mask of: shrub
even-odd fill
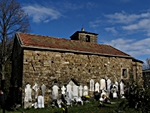
[[[129,85],[126,91],[126,98],[128,102],[128,106],[136,109],[144,113],[147,112],[149,112],[150,110],[150,89],[146,88],[144,88],[140,86],[135,82],[134,82],[130,84]]]

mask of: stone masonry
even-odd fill
[[[23,70],[22,87],[24,88],[27,83],[31,84],[33,86],[35,82],[39,84],[40,85],[45,84],[46,86],[50,91],[50,86],[56,81],[61,86],[68,83],[68,81],[72,78],[79,82],[80,84],[89,86],[89,83],[90,79],[94,79],[95,82],[99,82],[100,79],[108,77],[110,79],[114,82],[123,79],[127,81],[132,78],[135,79],[141,80],[142,74],[141,70],[142,66],[141,64],[133,63],[132,59],[123,58],[119,57],[111,57],[94,55],[80,54],[63,52],[43,51],[24,50],[23,66]],[[45,97],[45,101],[47,102],[49,101],[51,97],[51,92],[50,94],[47,88],[47,90]],[[122,76],[122,71],[123,69],[127,69],[127,76],[125,77]],[[135,70],[137,75],[138,73],[138,78],[134,73]],[[24,93],[23,96],[21,97],[24,97]]]

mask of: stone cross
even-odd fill
[[[58,93],[59,87],[56,85],[55,84],[52,88],[52,98],[53,100],[57,100],[58,98]]]
[[[35,85],[31,88],[34,90],[34,94],[35,98],[36,99],[38,95],[38,92],[39,88],[37,83],[35,83]]]
[[[65,94],[65,90],[66,90],[65,86],[62,86],[61,91],[62,94]]]
[[[99,92],[99,86],[100,86],[98,82],[96,82],[95,87],[95,91]]]
[[[90,81],[90,91],[94,91],[94,80],[92,78]]]
[[[45,95],[46,87],[44,84],[41,86],[42,96],[44,96]]]
[[[84,86],[83,91],[83,96],[87,96],[88,94],[88,86]]]

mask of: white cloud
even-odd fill
[[[104,15],[105,17],[109,19],[109,22],[117,23],[128,24],[136,22],[141,19],[145,19],[150,18],[150,12],[143,13],[139,14],[129,14],[123,11],[121,13],[117,13]]]
[[[117,29],[116,31],[115,27],[110,27],[112,28],[105,28],[106,31],[111,32],[114,34],[117,34]]]
[[[145,55],[150,55],[150,46],[149,41],[150,43],[150,38],[148,38],[141,40],[138,41],[134,39],[130,39],[118,38],[120,39],[116,39],[109,42],[105,42],[103,43],[108,44],[124,52],[125,52],[130,55],[134,57]]]
[[[37,22],[35,23],[42,22],[49,22],[51,20],[57,19],[61,16],[60,12],[51,8],[43,7],[45,6],[35,5],[27,5],[23,7],[23,10],[28,13],[29,17],[33,18],[33,22]]]
[[[91,21],[89,24],[89,25],[91,28],[95,28],[99,26],[99,25],[102,21],[98,19],[94,21]]]
[[[142,19],[136,23],[125,26],[121,27],[126,30],[133,30],[131,31],[135,30],[139,30],[142,31],[147,32],[147,35],[150,36],[150,19]]]
[[[149,37],[150,35],[150,11],[144,12],[145,13],[135,14],[129,14],[123,11],[121,13],[107,14],[106,14],[103,16],[107,18],[106,19],[107,25],[112,26],[112,25],[115,26],[115,30],[118,27],[123,29],[118,29],[120,30],[124,30],[127,34],[128,30],[130,33],[136,33],[138,30],[138,34],[140,32],[146,33]]]

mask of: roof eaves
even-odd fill
[[[16,36],[18,41],[20,45],[23,45],[23,42],[21,38],[20,37],[19,33],[17,31]]]
[[[21,45],[22,48],[29,48],[36,49],[45,50],[58,51],[71,52],[77,53],[88,54],[95,55],[108,56],[116,57],[129,58],[134,59],[134,58],[130,56],[118,55],[107,54],[99,53],[87,52],[83,51],[71,50],[65,49],[51,48],[39,47],[33,46],[29,46]]]

